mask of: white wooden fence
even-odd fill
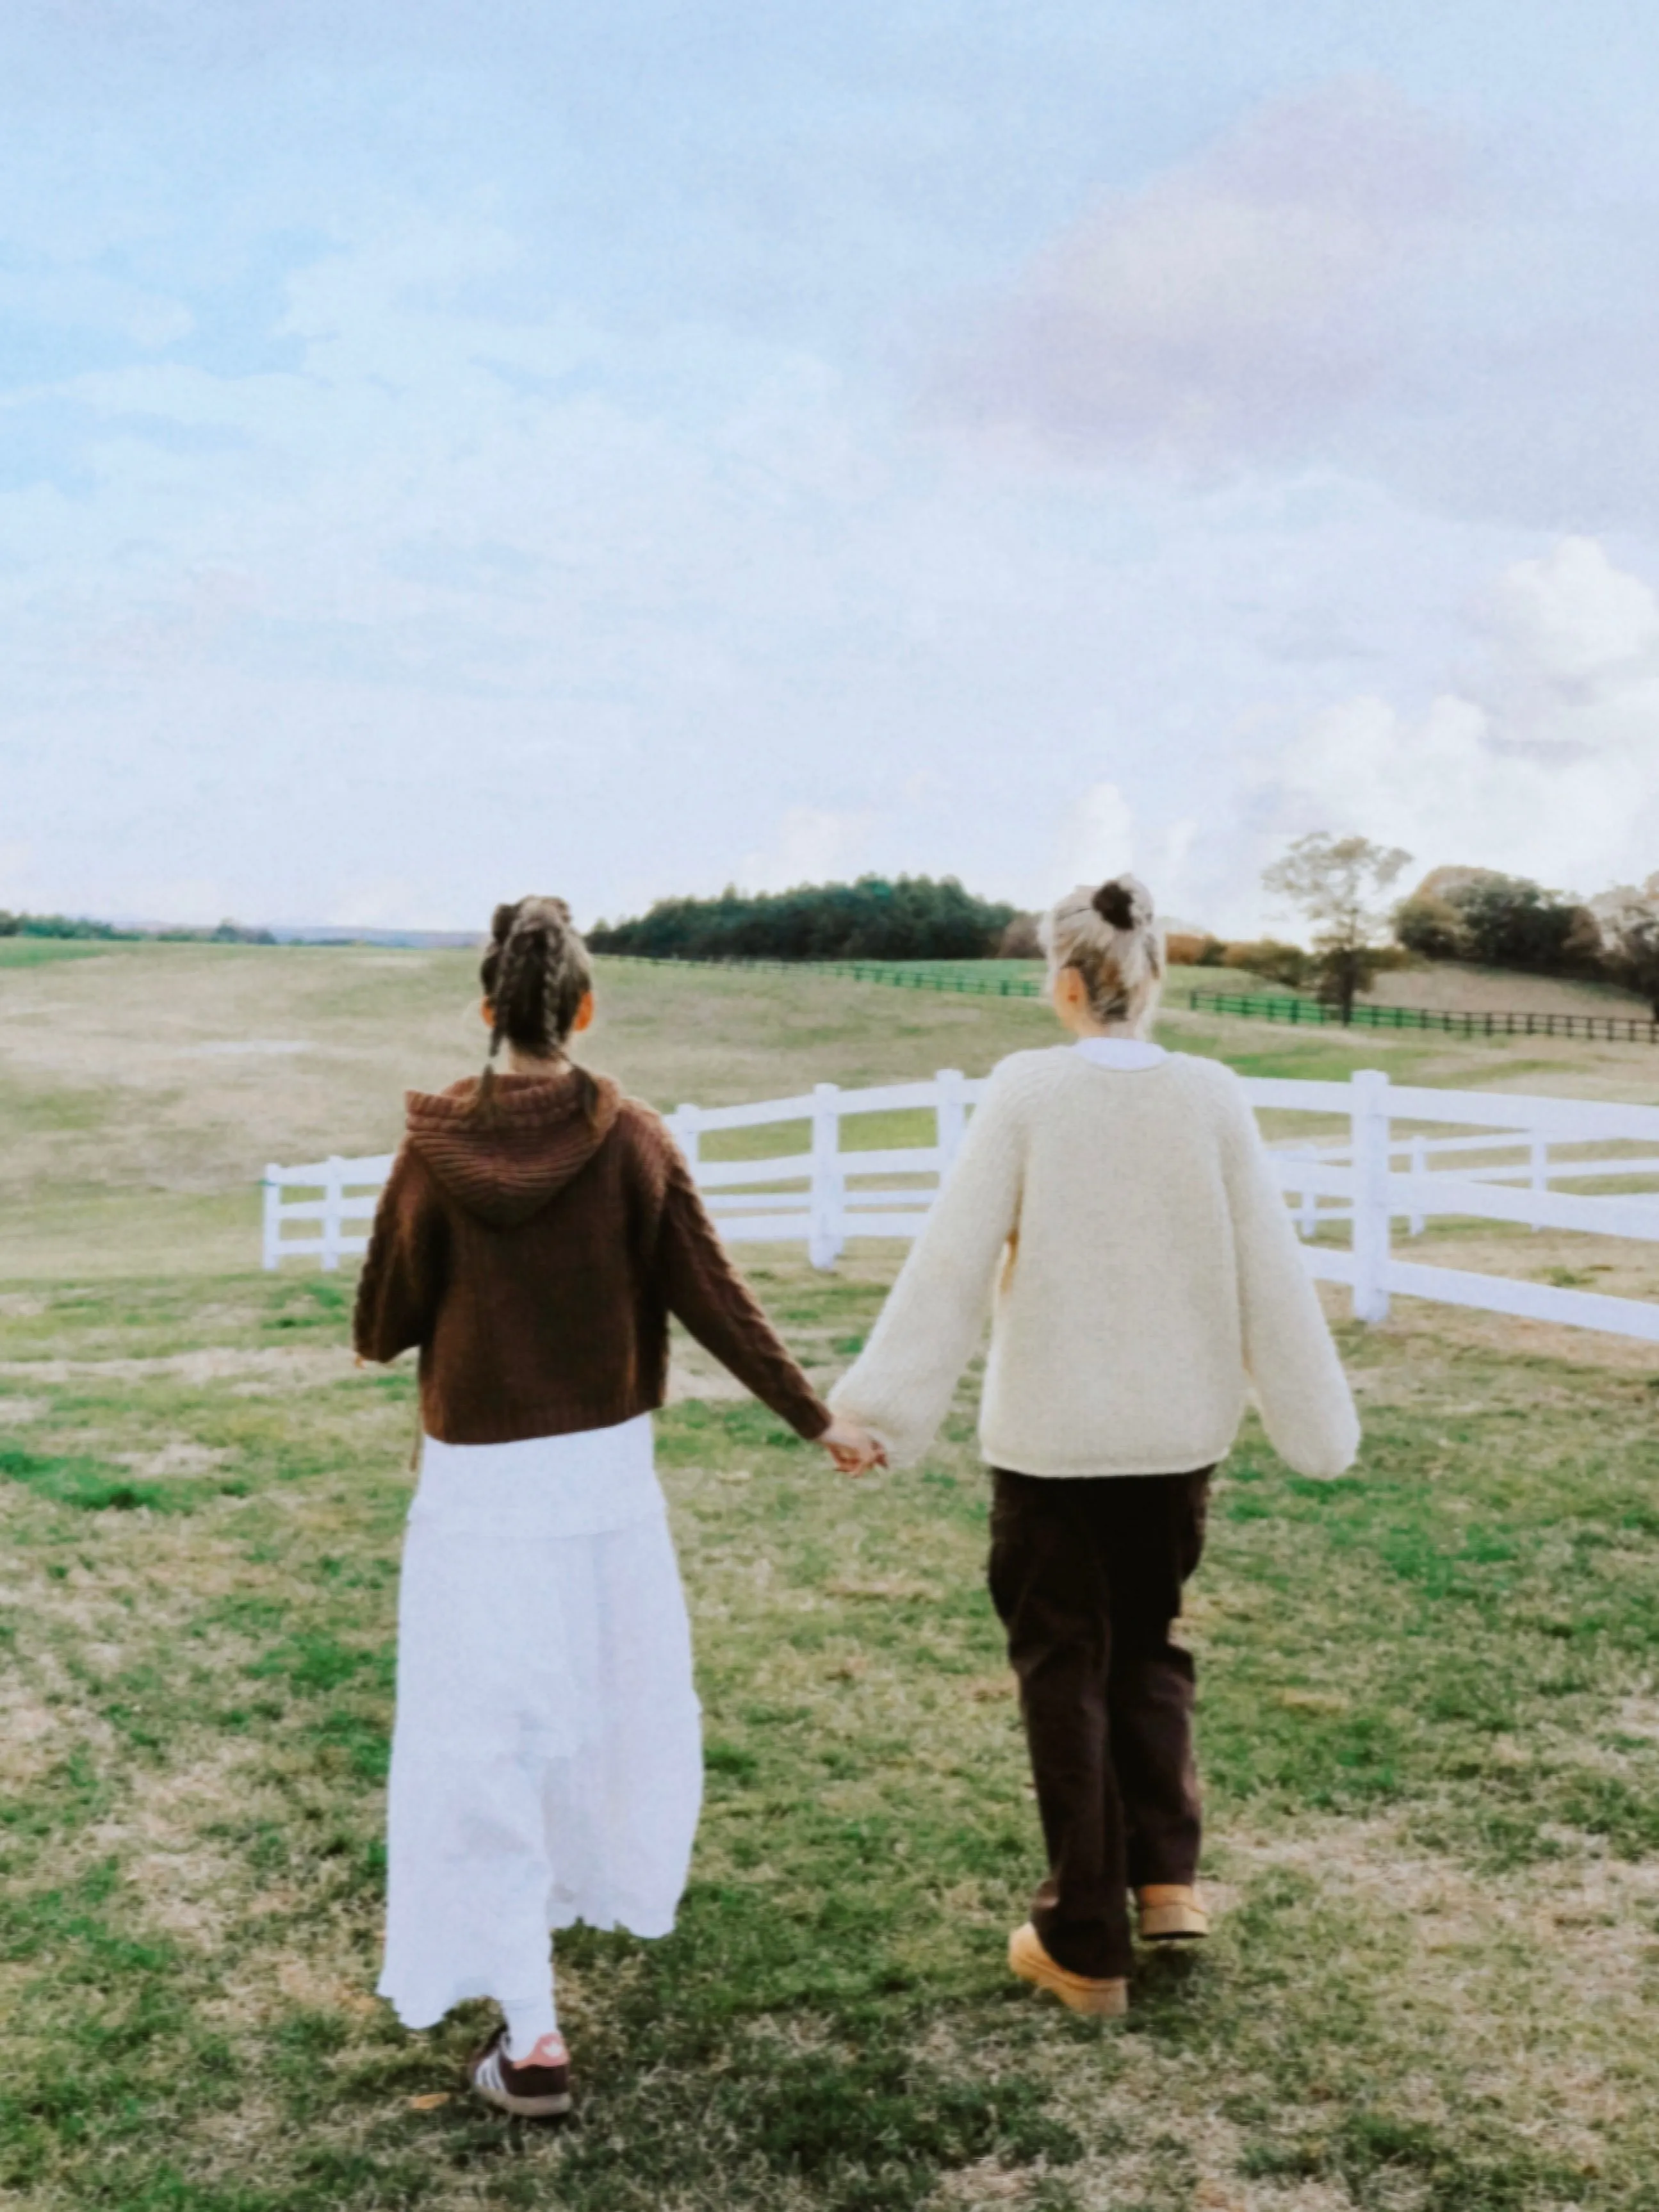
[[[1659,1341],[1659,1304],[1396,1258],[1392,1240],[1396,1223],[1419,1236],[1431,1218],[1493,1222],[1659,1243],[1659,1107],[1395,1086],[1379,1071],[1358,1071],[1347,1084],[1247,1078],[1244,1091],[1257,1110],[1342,1120],[1345,1133],[1273,1144],[1270,1157],[1304,1237],[1311,1273],[1350,1286],[1357,1316],[1381,1322],[1395,1293]],[[668,1119],[727,1241],[804,1243],[815,1267],[830,1268],[850,1238],[913,1238],[951,1165],[984,1081],[945,1070],[929,1081],[848,1091],[827,1083],[798,1097],[721,1108],[681,1107]],[[325,1269],[366,1249],[368,1224],[392,1161],[388,1155],[265,1170],[264,1257],[267,1269],[289,1256],[319,1258]],[[933,1116],[933,1143],[861,1149],[843,1143],[843,1126],[866,1117],[923,1111]],[[750,1158],[703,1158],[703,1139],[731,1132],[795,1126],[808,1130],[807,1149]],[[1619,1191],[1584,1189],[1595,1182],[1626,1185]],[[1319,1242],[1337,1227],[1346,1243]]]

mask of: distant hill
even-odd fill
[[[130,917],[105,920],[80,916],[0,912],[0,937],[107,941],[171,941],[266,944],[362,945],[430,949],[471,949],[484,944],[483,933],[388,929],[316,925],[246,925],[228,920],[213,926],[192,926]]]
[[[483,933],[476,931],[432,931],[355,927],[337,926],[272,925],[267,934],[278,944],[343,945],[351,944],[392,947],[426,949],[467,949],[481,947],[486,940]]]

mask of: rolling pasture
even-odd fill
[[[1209,1554],[1192,1591],[1217,1937],[1204,1955],[1148,1960],[1124,2029],[1075,2021],[1006,1979],[1002,1946],[1039,1869],[1018,1719],[982,1582],[985,1511],[969,1387],[923,1468],[850,1485],[682,1346],[659,1446],[698,1634],[709,1797],[680,1929],[661,1944],[582,1931],[560,1942],[562,2010],[580,2068],[580,2116],[562,2132],[514,2129],[471,2106],[459,2072],[487,2008],[410,2037],[374,1997],[397,1561],[414,1407],[408,1372],[356,1372],[344,1344],[351,1277],[258,1272],[258,1174],[265,1161],[385,1149],[397,1136],[399,1089],[466,1073],[483,1048],[466,955],[195,946],[117,946],[0,966],[0,1510],[5,1516],[0,1889],[0,2202],[43,2212],[929,2212],[1006,2206],[1080,2212],[1655,2212],[1659,2197],[1659,1376],[1641,1346],[1402,1303],[1382,1330],[1338,1324],[1368,1425],[1358,1475],[1328,1486],[1291,1478],[1251,1427],[1218,1484]],[[986,1067],[1054,1032],[1042,1007],[819,981],[613,968],[588,1056],[664,1107]],[[1164,1040],[1265,1073],[1330,1076],[1376,1063],[1401,1080],[1652,1098],[1656,1072],[1640,1048],[1280,1033],[1175,1014]],[[815,1373],[833,1375],[866,1333],[900,1255],[859,1247],[832,1277],[769,1251],[750,1270],[770,1310]],[[1431,1229],[1423,1255],[1659,1296],[1652,1264],[1565,1236]]]

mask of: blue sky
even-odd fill
[[[1437,862],[1506,866],[1587,893],[1659,870],[1659,437],[1650,394],[1659,331],[1659,160],[1649,100],[1659,32],[1638,6],[978,5],[708,6],[15,0],[0,21],[0,903],[159,916],[467,926],[526,888],[563,890],[586,920],[665,893],[910,867],[1029,902],[1131,861],[1170,911],[1232,929],[1261,924],[1260,867],[1302,830],[1364,830]]]

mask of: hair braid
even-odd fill
[[[481,964],[480,979],[493,1016],[489,1047],[475,1103],[481,1110],[489,1109],[495,1090],[496,1058],[503,1039],[540,1058],[558,1059],[592,979],[585,945],[572,923],[569,908],[561,898],[532,896],[497,907],[492,918],[491,942]],[[599,1093],[585,1073],[582,1085],[586,1108],[591,1112]]]

